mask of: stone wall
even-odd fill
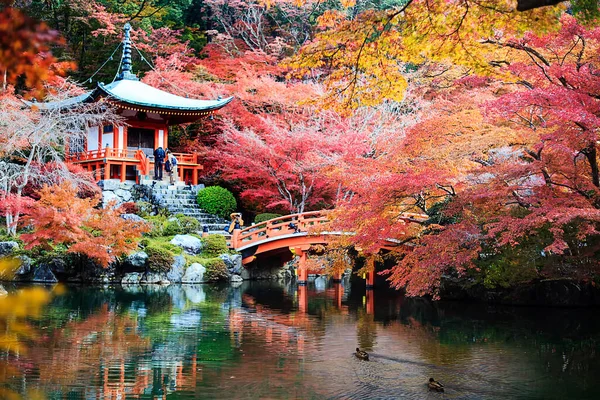
[[[108,204],[114,201],[118,205],[127,202],[134,201],[132,192],[133,188],[136,184],[132,181],[121,182],[115,179],[109,180],[103,180],[98,183],[102,190],[102,199],[103,207],[107,207]]]

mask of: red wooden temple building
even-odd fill
[[[109,84],[98,83],[95,89],[82,95],[57,103],[36,103],[36,108],[65,107],[82,102],[105,101],[115,106],[123,119],[123,124],[117,125],[92,126],[88,128],[85,139],[71,144],[66,156],[66,161],[81,165],[86,170],[94,173],[97,180],[106,179],[134,180],[140,183],[145,179],[152,179],[154,168],[153,150],[159,147],[168,148],[169,142],[169,126],[192,122],[208,117],[231,101],[233,97],[214,100],[202,100],[179,96],[153,87],[139,81],[136,75],[132,73],[130,27],[127,23],[124,28],[123,55],[119,73],[116,80]],[[178,163],[178,180],[198,185],[198,174],[202,167],[196,154],[174,153]]]

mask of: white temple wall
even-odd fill
[[[114,136],[113,132],[111,132],[102,135],[102,145],[103,147],[107,147],[114,148]]]
[[[97,126],[92,126],[87,129],[87,151],[93,151],[98,150],[98,143],[99,127]]]
[[[123,126],[119,126],[118,129],[118,144],[117,148],[120,149],[124,149],[124,128]]]
[[[162,129],[158,131],[158,147],[165,147],[164,138],[164,129],[163,131]]]

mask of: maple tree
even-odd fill
[[[96,209],[99,201],[98,197],[81,198],[77,197],[77,188],[70,183],[66,182],[57,186],[45,186],[39,191],[40,199],[29,208],[22,224],[29,230],[20,237],[26,244],[26,248],[30,249],[39,246],[46,248],[60,244],[68,247],[67,252],[72,253],[82,254],[95,261],[101,266],[106,267],[117,258],[127,254],[137,248],[137,239],[141,237],[142,233],[149,231],[149,227],[145,223],[126,220],[120,217],[120,210],[111,207]]]

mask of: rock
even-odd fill
[[[115,195],[113,192],[109,191],[103,191],[102,195],[103,197],[103,207],[107,207],[111,202],[114,202],[116,206],[117,205],[121,204],[121,200],[119,196]]]
[[[11,241],[2,241],[4,242],[0,242],[0,256],[6,256],[11,254],[15,251],[18,250],[19,246],[17,242]]]
[[[315,279],[315,289],[318,291],[323,291],[326,289],[327,285],[327,277],[323,276],[320,276]]]
[[[170,282],[167,277],[165,273],[161,273],[149,272],[148,273],[144,275],[140,281],[141,284],[159,284],[166,285],[170,284]]]
[[[35,269],[32,281],[35,282],[50,283],[54,283],[59,282],[55,276],[52,272],[47,264],[41,264]]]
[[[223,254],[218,257],[220,258],[224,261],[227,267],[230,274],[240,274],[242,269],[242,259],[241,255],[235,255]]]
[[[136,222],[145,222],[147,221],[143,218],[135,214],[129,213],[125,214],[122,214],[120,217],[125,220]]]
[[[1,284],[0,287],[0,297],[2,297],[8,295],[8,293]]]
[[[194,263],[186,269],[185,273],[182,278],[182,283],[204,283],[204,275],[206,271],[205,267],[198,263]]]
[[[66,261],[61,258],[53,258],[48,265],[49,266],[51,271],[55,274],[61,274],[65,273],[67,269],[67,265]]]
[[[116,189],[118,190],[114,190],[114,194],[118,196],[122,199],[123,202],[128,202],[131,200],[132,196],[131,192],[127,190],[121,189]]]
[[[248,269],[243,267],[240,273],[241,278],[244,280],[250,280],[251,278],[250,274],[248,270]]]
[[[230,282],[243,282],[243,280],[241,276],[237,275],[231,275],[230,280]]]
[[[15,271],[15,275],[25,275],[30,273],[31,271],[32,261],[30,257],[24,255],[18,257],[21,261],[19,268]]]
[[[167,273],[167,278],[170,282],[175,283],[181,283],[184,275],[185,269],[186,259],[180,255],[175,257],[174,262],[170,269]]]
[[[182,248],[186,253],[194,255],[200,253],[202,248],[202,244],[200,239],[194,236],[188,235],[177,235],[169,242]]]
[[[112,179],[108,180],[104,180],[99,182],[98,184],[103,190],[104,191],[112,191],[116,190],[120,188],[121,184],[120,180],[115,179]]]
[[[128,256],[126,260],[127,263],[136,268],[143,268],[145,267],[149,257],[148,256],[144,251],[139,251]]]
[[[142,276],[142,274],[137,272],[132,272],[134,273],[128,273],[124,275],[121,281],[122,286],[123,285],[132,285],[139,284]]]

